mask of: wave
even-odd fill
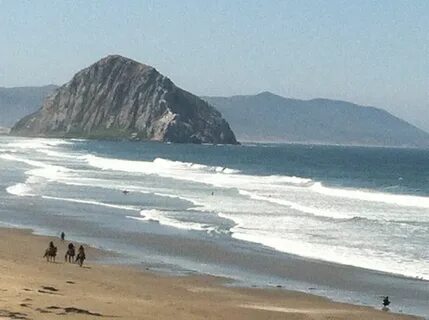
[[[169,178],[206,184],[224,188],[233,188],[244,187],[254,185],[258,187],[275,188],[280,185],[285,185],[306,186],[313,181],[311,179],[292,176],[280,176],[276,175],[266,176],[261,176],[241,174],[240,170],[217,166],[209,166],[200,164],[183,162],[157,158],[153,161],[138,161],[117,159],[100,157],[92,155],[88,155],[83,157],[90,166],[104,170],[109,170],[133,173],[139,173],[147,175],[157,175],[161,177]]]
[[[291,220],[286,217],[246,214],[219,213],[219,217],[233,221],[235,225],[230,230],[232,238],[248,242],[257,243],[283,253],[292,254],[303,257],[358,267],[401,275],[413,278],[417,277],[429,280],[429,267],[425,260],[417,257],[411,253],[405,254],[398,246],[393,250],[387,250],[382,244],[378,246],[369,246],[360,243],[359,235],[354,234],[354,240],[349,241],[339,238],[331,233],[321,233],[310,231],[305,228],[301,231],[301,225],[308,226],[308,220]],[[326,226],[322,224],[310,224],[310,229],[314,227]],[[347,237],[347,229],[344,229],[344,234],[340,235]],[[367,236],[363,230],[361,236]],[[361,220],[361,218],[352,218],[356,220]],[[342,227],[338,227],[340,234]],[[412,244],[408,244],[412,249]]]
[[[417,278],[425,280],[429,280],[429,272],[427,264],[421,260],[412,260],[400,257],[392,253],[378,251],[367,249],[352,248],[339,246],[326,245],[319,243],[309,242],[305,242],[298,240],[281,238],[271,234],[261,233],[249,233],[246,229],[238,225],[231,230],[233,238],[244,241],[256,243],[272,248],[278,251],[303,257],[336,263],[394,274],[412,278]]]
[[[23,140],[16,142],[12,142],[5,145],[8,147],[23,149],[39,149],[55,147],[62,145],[70,145],[74,143],[66,140],[59,139],[55,139],[33,138],[28,140]]]
[[[380,202],[393,205],[409,207],[425,208],[429,208],[429,197],[414,196],[410,195],[406,195],[387,193],[383,193],[369,190],[357,189],[345,189],[326,187],[320,182],[315,182],[310,188],[311,191],[331,197],[344,198],[356,200],[375,202]]]
[[[49,149],[39,149],[38,151],[43,153],[51,157],[56,158],[77,159],[76,160],[80,159],[78,155],[74,155],[63,152],[54,151]]]
[[[185,169],[189,169],[193,170],[209,172],[226,173],[233,174],[238,173],[241,171],[237,170],[219,166],[209,166],[201,164],[185,162],[178,161],[174,161],[166,159],[160,158],[156,158],[153,162],[154,165],[159,166],[164,168]]]
[[[251,192],[246,191],[242,190],[239,190],[239,193],[252,199],[257,200],[264,201],[285,206],[297,211],[313,215],[313,216],[324,217],[339,219],[345,219],[353,217],[352,213],[344,213],[336,211],[320,209],[318,208],[306,206],[287,200],[277,198],[258,195]]]
[[[32,192],[32,188],[28,185],[24,183],[19,183],[12,186],[7,187],[6,190],[8,193],[17,196],[34,196],[34,194]]]
[[[89,140],[85,139],[82,139],[72,138],[74,139],[70,139],[70,141],[77,142],[85,142]]]
[[[169,217],[167,212],[164,212],[160,210],[154,209],[149,210],[142,210],[140,213],[142,217],[127,216],[127,218],[133,219],[141,221],[151,221],[156,222],[162,225],[173,227],[179,229],[185,230],[200,231],[204,231],[208,233],[217,232],[218,234],[219,230],[214,226],[195,222],[183,221]]]
[[[69,173],[74,171],[70,169],[62,166],[46,164],[46,163],[40,161],[32,160],[7,154],[1,154],[0,157],[2,159],[11,161],[24,163],[34,167],[38,167],[40,169],[33,169],[25,173],[31,175],[35,175],[46,178],[51,180],[55,180],[59,174]]]
[[[169,159],[157,158],[152,161],[140,161],[105,158],[88,154],[88,155],[80,157],[85,160],[92,166],[97,167],[103,170],[113,170],[129,172],[139,172],[147,174],[155,174],[164,172],[170,170],[187,170],[199,172],[209,172],[235,174],[241,171],[219,166],[209,166],[200,164],[168,160]]]
[[[372,202],[385,203],[396,206],[401,206],[421,208],[429,208],[429,197],[385,193],[361,189],[331,188],[309,178],[277,175],[263,176],[243,174],[238,170],[222,167],[175,161],[159,158],[152,161],[137,161],[106,158],[90,155],[83,156],[89,165],[104,170],[108,170],[146,174],[211,185],[223,188],[234,188],[248,192],[262,191],[266,194],[284,189],[285,193],[287,188],[300,188],[305,191],[321,194],[332,197]],[[343,218],[350,217],[350,214],[342,212],[325,211],[304,206],[280,199],[271,199],[267,196],[259,199],[273,203],[282,204],[310,214]]]
[[[136,207],[133,206],[119,205],[107,203],[93,200],[84,200],[71,198],[67,198],[48,196],[44,195],[40,197],[48,200],[53,200],[69,202],[83,204],[91,205],[100,206],[130,211],[139,211],[140,209]]]
[[[28,177],[24,183],[20,183],[7,187],[6,191],[10,194],[18,196],[37,196],[33,190],[36,185],[39,186],[48,182],[53,181],[59,181],[63,179],[67,179],[70,175],[73,170],[60,166],[47,164],[40,161],[32,160],[7,154],[1,154],[0,158],[5,160],[24,163],[31,166],[36,167],[25,172]]]
[[[121,184],[117,182],[113,183],[111,180],[103,179],[89,178],[77,177],[75,178],[67,177],[67,179],[58,181],[65,185],[78,186],[92,187],[105,189],[110,190],[116,190],[119,192],[126,190],[133,193],[138,193],[173,199],[176,199],[188,202],[197,207],[203,206],[203,203],[197,201],[189,197],[182,196],[176,194],[166,193],[166,190],[159,188],[154,188],[139,186],[140,185]]]

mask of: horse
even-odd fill
[[[80,251],[77,256],[75,261],[78,262],[80,267],[82,267],[83,263],[86,258],[85,253],[82,251]]]
[[[84,247],[81,245],[78,250],[78,252],[75,262],[78,262],[80,267],[82,267],[83,263],[86,258]]]
[[[73,244],[71,242],[68,246],[68,250],[66,251],[65,258],[65,262],[67,262],[72,263],[74,261],[75,253],[75,248]]]
[[[55,262],[55,260],[57,253],[57,247],[53,246],[49,246],[45,251],[45,253],[43,257],[47,259],[47,262]]]

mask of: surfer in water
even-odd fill
[[[128,190],[124,190],[121,192],[125,195],[128,195],[129,193],[129,191]]]

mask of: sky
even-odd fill
[[[74,73],[109,54],[120,54],[155,67],[179,86],[198,95],[218,95],[255,94],[266,90],[287,97],[306,99],[319,97],[343,100],[384,108],[429,132],[429,1],[407,0],[350,1],[330,0],[321,1],[303,0],[179,0],[102,0],[49,1],[0,0],[0,86],[36,86],[48,84],[62,84],[70,80]]]

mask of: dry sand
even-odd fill
[[[372,309],[333,302],[327,299],[306,294],[275,289],[248,289],[224,287],[221,280],[206,276],[194,277],[179,277],[165,276],[135,269],[130,267],[101,265],[94,263],[94,258],[107,253],[87,248],[88,261],[83,268],[73,264],[64,264],[64,255],[67,242],[63,243],[58,239],[53,239],[59,250],[56,263],[48,263],[41,257],[51,238],[32,235],[30,231],[0,228],[0,319],[186,319],[331,319],[363,320],[378,319],[418,319],[413,317],[397,315]]]

